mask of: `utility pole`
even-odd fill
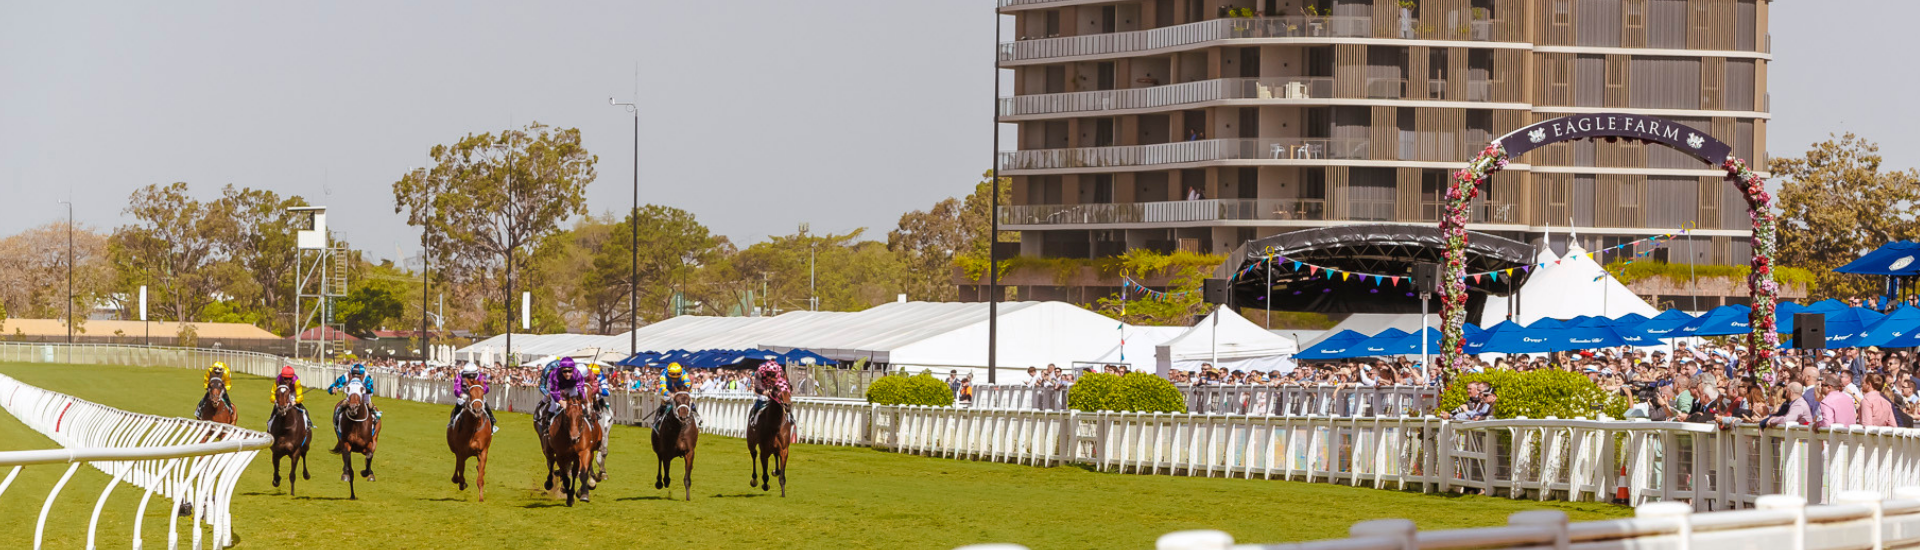
[[[67,236],[67,283],[66,308],[67,342],[68,346],[67,353],[69,361],[71,363],[71,346],[74,342],[73,289],[73,266],[75,258],[73,244],[73,205],[71,201],[59,201],[67,206],[68,211]]]
[[[625,103],[615,102],[614,98],[608,98],[611,105],[622,107],[633,116],[633,161],[632,208],[629,221],[631,235],[630,260],[630,357],[637,352],[637,288],[638,284],[637,273],[638,258],[639,170],[639,121],[637,105],[637,85],[638,73],[636,65],[636,86],[634,102]]]
[[[420,347],[423,365],[432,356],[431,337],[429,330],[430,260],[430,238],[431,224],[433,219],[432,210],[436,197],[428,197],[427,204],[427,215],[423,217],[422,252],[422,313],[420,337]],[[410,172],[420,173],[419,171],[410,169]],[[423,181],[427,174],[421,174]]]
[[[994,50],[993,92],[992,161],[989,174],[991,193],[990,208],[988,214],[990,218],[988,292],[989,309],[987,366],[989,384],[997,384],[997,307],[999,299],[998,284],[997,253],[999,193],[998,171],[999,159],[999,140],[998,103],[1000,92],[1000,70],[998,56],[1001,17],[996,9],[994,13],[995,37],[993,41]]]

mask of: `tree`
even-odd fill
[[[639,313],[644,321],[656,321],[673,316],[672,298],[678,290],[684,290],[702,267],[721,260],[732,250],[725,237],[714,235],[689,212],[678,208],[648,204],[639,211],[638,261]],[[585,286],[592,290],[583,303],[593,311],[604,332],[614,332],[616,326],[635,327],[628,315],[629,292],[633,285],[634,218],[630,216],[608,229],[608,237],[593,258],[592,269],[587,275]]]
[[[972,193],[963,199],[948,198],[937,203],[927,211],[914,211],[901,215],[897,229],[888,233],[887,248],[899,257],[905,272],[900,283],[910,298],[933,301],[947,301],[955,299],[958,288],[954,280],[956,261],[963,255],[984,263],[988,253],[987,234],[991,231],[990,218],[986,217],[991,205],[991,189],[986,181],[977,182]],[[999,178],[1003,201],[1011,194],[1011,178]],[[1001,242],[1019,242],[1019,232],[1003,231],[1000,237]]]
[[[409,225],[427,228],[433,262],[452,283],[477,283],[486,295],[498,297],[504,304],[518,298],[507,291],[507,271],[525,270],[534,246],[561,230],[561,223],[573,216],[586,214],[584,188],[595,179],[597,158],[582,146],[578,128],[554,129],[536,122],[522,129],[467,136],[450,145],[436,145],[429,151],[435,165],[429,170],[410,172],[393,184],[396,213],[407,213]],[[506,307],[489,316],[507,327]]]
[[[1127,323],[1141,325],[1177,326],[1190,324],[1208,311],[1208,307],[1202,301],[1202,287],[1207,275],[1196,267],[1187,267],[1171,280],[1167,291],[1156,295],[1133,289],[1098,300],[1100,313]]]
[[[275,321],[283,310],[287,310],[294,291],[293,271],[298,264],[298,251],[296,245],[297,223],[305,217],[289,212],[289,208],[307,206],[306,200],[298,196],[282,197],[275,192],[227,185],[222,190],[222,196],[206,205],[207,217],[200,222],[214,240],[224,262],[232,264],[222,290],[246,318],[256,319],[255,323],[270,330],[291,325]]]
[[[1781,210],[1779,264],[1809,269],[1817,275],[1817,282],[1809,291],[1815,298],[1878,295],[1880,278],[1834,273],[1834,269],[1883,244],[1920,235],[1920,224],[1908,213],[1920,198],[1920,171],[1883,171],[1878,145],[1850,133],[1816,144],[1801,157],[1774,159],[1770,165],[1774,179],[1781,182],[1778,205]]]
[[[166,185],[152,184],[134,192],[124,213],[135,219],[135,224],[119,227],[109,240],[113,264],[129,269],[139,266],[150,266],[154,292],[150,292],[149,305],[163,319],[187,322],[196,321],[201,310],[212,303],[225,278],[216,267],[219,251],[215,234],[200,223],[208,217],[206,206],[190,197],[187,183],[177,182]]]
[[[743,274],[762,273],[767,287],[765,302],[773,308],[783,310],[805,310],[811,308],[811,298],[818,296],[818,309],[829,311],[857,311],[893,300],[901,289],[900,282],[905,272],[900,260],[880,242],[859,240],[865,229],[857,229],[841,235],[801,233],[770,237],[743,250],[734,258],[734,269]]]
[[[343,325],[346,332],[359,337],[365,337],[381,327],[387,320],[400,318],[405,307],[398,297],[388,289],[375,286],[360,286],[349,291],[347,296],[337,300],[335,314]]]
[[[63,220],[38,226],[0,240],[0,306],[22,317],[58,319],[67,316],[67,284],[69,256],[67,223]],[[74,322],[83,322],[94,304],[112,303],[111,286],[113,267],[107,258],[107,238],[89,227],[76,225],[72,233],[73,293]]]

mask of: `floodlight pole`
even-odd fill
[[[71,352],[74,341],[73,310],[73,266],[75,258],[73,244],[73,206],[71,201],[59,201],[67,206],[68,211],[67,238],[67,286],[66,305],[67,345],[68,362],[71,363]]]
[[[637,104],[632,102],[617,102],[610,96],[609,101],[613,106],[622,107],[633,116],[633,164],[632,209],[629,219],[630,231],[630,313],[630,356],[637,353],[637,288],[638,284],[637,273],[639,194],[639,121]]]
[[[991,191],[990,207],[988,213],[990,224],[988,243],[989,254],[988,293],[989,310],[987,363],[989,384],[997,384],[997,306],[999,301],[997,255],[999,192],[998,167],[1000,162],[999,139],[998,103],[1000,91],[1000,70],[998,56],[1001,17],[996,9],[994,16],[995,37],[993,43],[994,49],[993,92],[992,161],[989,174],[989,184]]]
[[[432,212],[435,197],[429,196],[427,200],[427,213],[422,219],[422,312],[420,340],[421,359],[423,366],[432,355],[431,349],[429,326],[430,266],[430,238],[431,224],[433,219]],[[410,172],[418,173],[418,170],[410,170]],[[423,183],[426,176],[422,175]]]

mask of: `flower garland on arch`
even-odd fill
[[[1751,302],[1750,332],[1748,336],[1749,368],[1751,372],[1772,371],[1772,362],[1779,344],[1779,337],[1775,331],[1775,314],[1778,286],[1773,277],[1771,259],[1776,251],[1776,217],[1770,207],[1771,197],[1764,189],[1764,180],[1752,171],[1745,160],[1729,156],[1722,166],[1745,194],[1753,226],[1751,267],[1748,278]]]
[[[1453,173],[1445,198],[1445,207],[1440,222],[1440,230],[1447,246],[1440,292],[1442,317],[1441,364],[1448,366],[1458,373],[1470,367],[1468,357],[1463,351],[1468,295],[1466,281],[1467,218],[1471,202],[1479,193],[1479,184],[1508,165],[1508,156],[1504,147],[1497,141],[1490,144],[1463,169]]]

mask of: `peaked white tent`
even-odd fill
[[[1291,339],[1274,334],[1252,323],[1226,307],[1222,306],[1180,335],[1156,347],[1156,371],[1165,376],[1171,369],[1196,370],[1204,363],[1231,370],[1289,371],[1295,366],[1291,358],[1298,350],[1298,345]]]
[[[1129,326],[1124,328],[1124,345],[1117,341],[1103,354],[1096,359],[1079,361],[1084,365],[1117,365],[1128,366],[1132,371],[1147,372],[1156,369],[1156,348],[1188,331],[1190,327],[1136,326]]]
[[[1607,272],[1577,244],[1570,243],[1565,258],[1555,258],[1550,251],[1543,251],[1535,263],[1546,265],[1534,269],[1529,278],[1515,295],[1518,300],[1518,310],[1512,321],[1526,326],[1542,318],[1568,319],[1582,315],[1612,317],[1635,313],[1652,318],[1660,313]],[[1479,325],[1489,327],[1505,319],[1511,297],[1490,296],[1487,301]]]

